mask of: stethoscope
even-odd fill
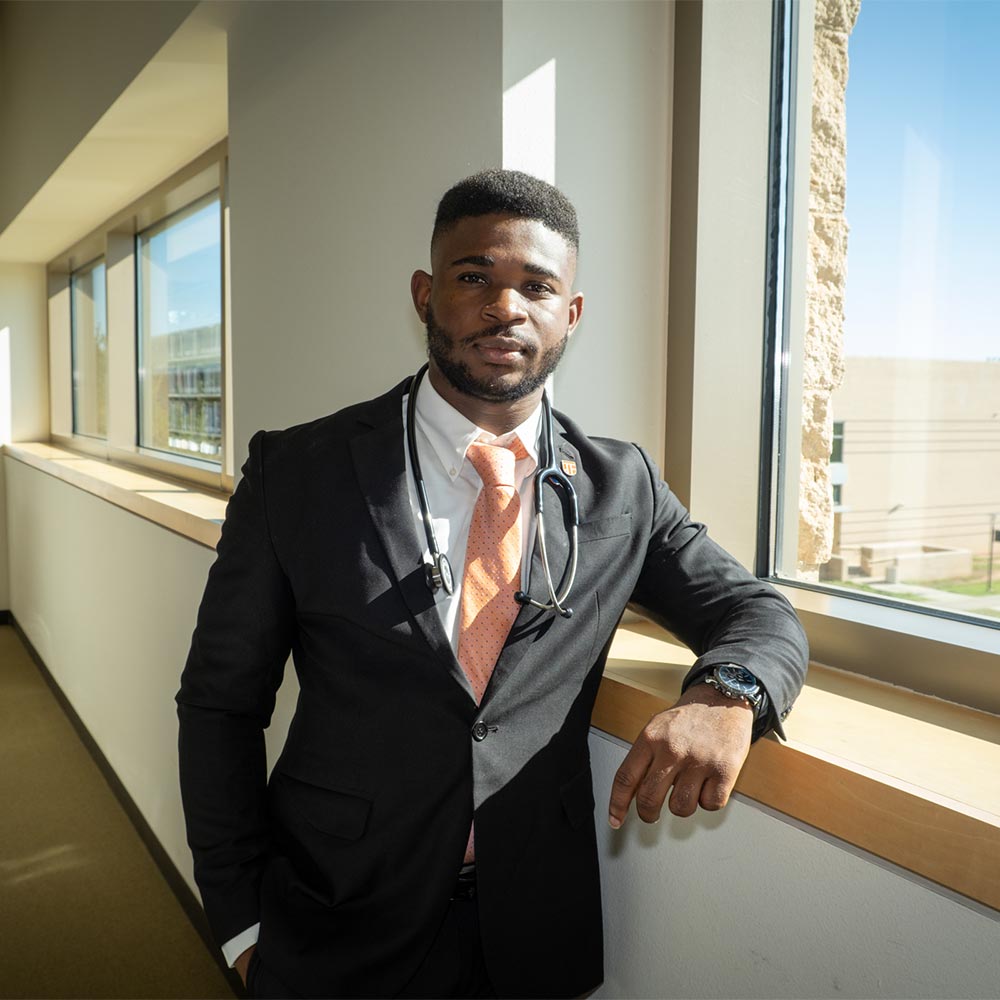
[[[539,549],[550,603],[543,603],[530,598],[530,560],[526,589],[515,593],[515,600],[520,604],[546,611],[555,611],[565,618],[570,618],[574,610],[564,605],[572,587],[577,569],[579,512],[576,492],[568,477],[553,464],[555,454],[552,411],[546,392],[542,393],[542,428],[541,443],[544,450],[539,454],[539,466],[534,475],[534,504],[536,520],[536,543]],[[416,402],[417,390],[428,367],[426,363],[414,376],[410,384],[407,411],[407,447],[431,561],[425,565],[427,585],[433,594],[441,587],[449,597],[454,591],[454,578],[449,560],[438,546],[416,447]],[[560,499],[570,547],[569,565],[562,591],[557,591],[551,573],[545,539],[543,486],[547,483],[561,493]]]

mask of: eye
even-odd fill
[[[553,294],[553,289],[548,285],[542,282],[531,282],[526,285],[526,290],[531,293],[537,295],[548,295]]]
[[[471,284],[487,284],[487,279],[483,274],[476,272],[469,272],[458,275],[458,281],[461,282]]]

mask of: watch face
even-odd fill
[[[725,664],[716,668],[716,674],[720,682],[734,692],[747,695],[756,695],[759,690],[759,685],[753,674],[745,668],[732,664]]]

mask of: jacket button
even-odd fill
[[[484,721],[479,721],[472,727],[472,737],[478,742],[484,741],[488,733],[488,728]]]

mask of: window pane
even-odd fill
[[[103,439],[107,438],[107,328],[105,266],[103,260],[73,273],[70,278],[73,423],[73,433]]]
[[[221,450],[221,326],[222,308],[221,213],[217,192],[137,236],[139,321],[139,443],[144,447],[185,455],[219,463]]]
[[[963,0],[863,1],[852,29],[848,5],[818,4],[813,57],[812,127],[804,332],[786,391],[786,419],[793,427],[783,442],[785,528],[779,531],[778,574],[813,581],[991,621],[1000,618],[1000,239],[1000,196],[995,181],[1000,172],[1000,3]]]

